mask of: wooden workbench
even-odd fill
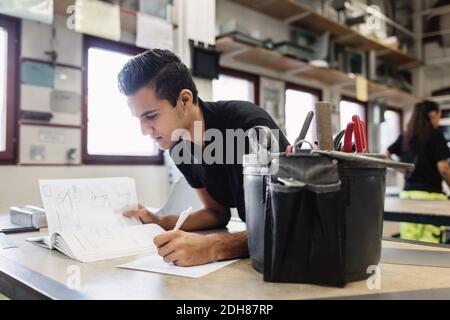
[[[281,299],[352,298],[370,297],[401,298],[408,294],[418,295],[423,298],[429,296],[450,299],[450,272],[450,268],[423,267],[400,265],[381,264],[381,289],[369,290],[366,281],[353,282],[342,288],[338,288],[301,284],[281,284],[264,282],[261,275],[252,269],[250,259],[244,259],[201,278],[197,279],[115,268],[118,265],[136,259],[136,256],[83,264],[70,259],[57,251],[51,251],[26,242],[25,238],[38,235],[30,232],[29,234],[15,234],[8,236],[18,244],[19,248],[0,250],[0,292],[12,298],[91,299],[241,299]],[[421,246],[403,243],[383,241],[383,247],[392,247],[428,250],[442,250],[450,253],[450,249]],[[73,268],[79,268],[81,279],[81,287],[77,290],[69,290],[66,285]],[[237,231],[245,229],[245,224],[232,221],[229,225],[229,230]],[[47,229],[43,229],[40,233],[44,235]]]

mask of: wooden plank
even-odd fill
[[[410,64],[410,68],[419,66],[423,64],[421,61],[412,56],[401,51],[396,49],[391,49],[394,51],[391,51],[383,57],[381,58],[383,59],[390,62],[395,65],[399,66],[406,65]]]
[[[347,74],[344,73],[337,70],[327,69],[323,68],[313,67],[312,69],[301,73],[299,76],[302,77],[311,78],[326,84],[331,85],[351,80],[351,77]]]
[[[348,39],[346,39],[338,41],[340,44],[349,46],[362,51],[367,51],[376,50],[374,51],[386,50],[386,48],[380,43],[376,41],[375,41],[370,37],[360,34],[357,32],[350,29],[351,34],[355,36]]]
[[[310,10],[305,10],[301,8],[295,3],[293,1],[281,0],[239,0],[234,2],[236,2],[240,4],[251,8],[259,12],[267,15],[279,20],[283,20]]]
[[[70,6],[75,4],[75,0],[57,0],[55,1],[54,2],[54,13],[65,16],[63,15],[70,15],[74,13],[74,11],[71,11],[71,13],[67,13],[67,8]]]
[[[268,68],[275,71],[280,72],[285,72],[293,68],[296,68],[303,64],[302,62],[287,58],[276,52],[265,49],[259,48],[254,48],[236,56],[236,60],[242,62],[251,64],[262,67]]]
[[[312,31],[320,34],[329,31],[331,36],[338,37],[345,35],[355,33],[351,29],[343,25],[333,21],[318,14],[312,11],[310,15],[301,20],[296,21],[292,23],[295,27],[296,26],[308,29]]]
[[[216,40],[215,47],[216,45],[216,50],[223,53],[228,53],[243,49],[244,48],[249,48],[249,46],[235,41],[230,37],[224,37]]]

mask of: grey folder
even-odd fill
[[[65,113],[78,114],[81,109],[81,97],[78,93],[58,90],[54,90],[51,95],[51,110],[55,112]]]

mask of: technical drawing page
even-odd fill
[[[157,235],[164,232],[162,228],[155,224],[142,224],[140,225],[130,226],[126,228],[101,228],[89,231],[83,230],[72,232],[61,233],[61,236],[76,258],[83,261],[94,261],[106,259],[111,257],[128,256],[138,249],[143,249],[149,252],[156,252],[156,248],[153,242],[153,238]]]
[[[239,260],[231,260],[214,262],[202,265],[193,266],[187,267],[182,267],[175,265],[172,263],[166,263],[163,258],[156,253],[150,254],[147,257],[135,260],[128,263],[117,266],[117,267],[121,268],[152,272],[162,273],[193,278],[199,278],[224,267]]]
[[[49,230],[49,234],[56,232],[68,232],[78,230],[88,230],[100,228],[119,227],[141,224],[138,218],[128,218],[123,216],[122,212],[130,209],[137,208],[137,200],[136,189],[134,179],[128,178],[100,178],[96,179],[77,179],[55,180],[40,180],[39,182],[41,195],[46,214]]]

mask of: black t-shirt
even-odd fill
[[[279,129],[275,122],[265,110],[249,102],[239,101],[204,102],[199,99],[199,103],[205,122],[205,130],[213,129],[223,137],[223,148],[214,148],[214,143],[221,139],[211,138],[205,138],[205,143],[203,149],[190,141],[180,141],[171,148],[171,157],[190,185],[194,188],[205,188],[216,201],[229,208],[237,208],[240,218],[245,222],[245,209],[243,183],[242,153],[249,154],[248,138],[245,139],[245,150],[238,150],[235,142],[232,156],[230,150],[225,150],[231,141],[237,142],[237,138],[227,135],[227,129],[241,129],[245,132],[255,126],[259,125],[268,127],[272,129]],[[280,151],[284,151],[289,144],[280,129],[279,138]],[[221,159],[219,149],[223,155],[222,162],[218,161],[213,163],[206,159],[208,153]],[[200,155],[203,161],[197,161]],[[184,161],[180,164],[180,156]],[[214,149],[219,152],[209,152]],[[187,157],[190,162],[186,163]]]
[[[405,190],[415,190],[442,193],[442,178],[437,167],[437,162],[450,158],[450,152],[446,142],[441,132],[437,129],[431,129],[429,135],[428,140],[418,151],[414,151],[413,148],[405,148],[405,143],[401,134],[398,138],[388,149],[390,153],[398,155],[401,159],[401,161],[414,163],[416,167],[414,171],[405,175]]]

